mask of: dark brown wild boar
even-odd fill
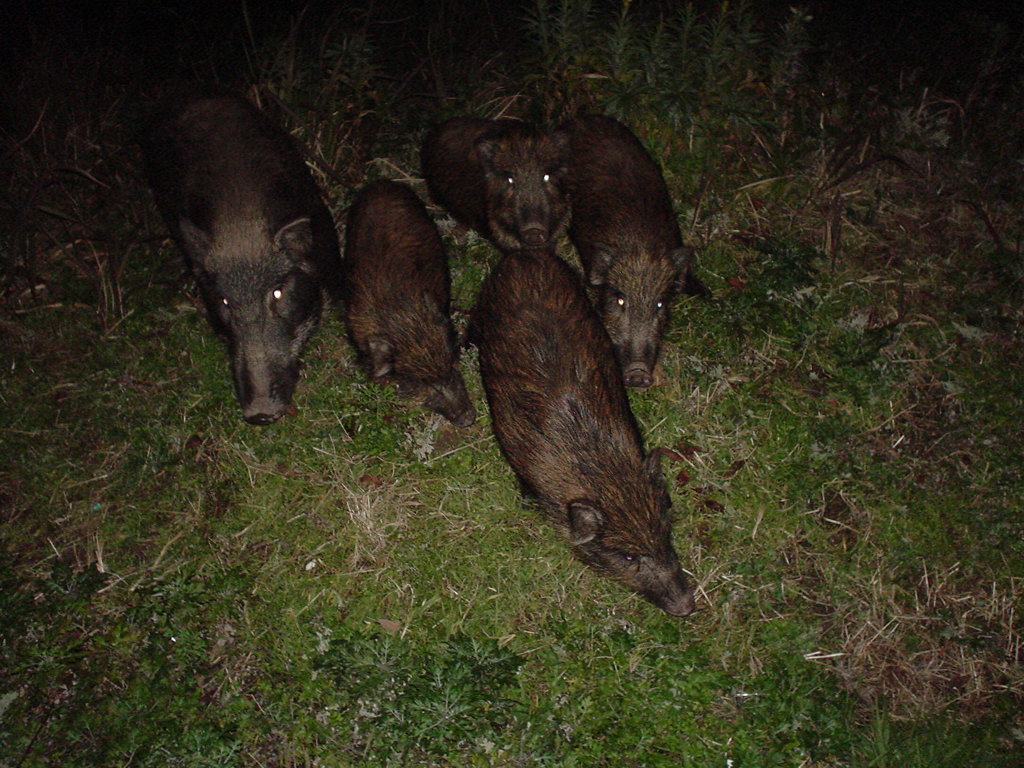
[[[421,149],[422,170],[433,200],[449,211],[458,223],[475,229],[490,240],[502,251],[539,248],[552,249],[566,227],[569,209],[565,194],[564,137],[543,130],[532,124],[509,119],[493,120],[459,117],[443,122],[428,134]]]
[[[400,393],[441,414],[458,427],[469,426],[476,416],[457,366],[458,350],[449,314],[450,277],[446,258],[438,230],[414,191],[400,183],[377,180],[362,190],[349,210],[343,264],[344,288],[344,311],[350,338],[369,374],[376,379],[395,381]]]
[[[478,347],[481,373],[499,446],[526,493],[537,498],[549,517],[564,531],[576,556],[587,565],[615,579],[675,617],[692,613],[694,601],[671,541],[670,499],[661,475],[657,452],[645,456],[641,436],[631,411],[609,337],[587,299],[577,275],[559,258],[542,250],[507,254],[485,282],[471,319],[470,338]]]
[[[568,233],[579,254],[598,311],[613,342],[627,386],[650,387],[673,297],[681,291],[694,295],[707,295],[707,290],[692,274],[692,249],[683,244],[664,179],[659,168],[635,135],[618,121],[603,115],[585,115],[568,121],[558,129],[569,138],[569,176],[573,215]]]
[[[228,342],[235,389],[245,420],[256,425],[274,422],[287,411],[299,374],[299,359],[303,346],[319,322],[326,293],[337,294],[340,269],[338,242],[333,220],[292,138],[247,101],[237,96],[219,94],[180,98],[152,123],[141,139],[146,173],[162,216],[195,277],[212,325]]]

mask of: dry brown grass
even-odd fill
[[[1008,692],[1017,697],[1024,696],[1024,674],[1019,610],[1024,592],[1024,579],[984,581],[962,577],[960,564],[937,570],[924,564],[912,591],[899,587],[879,569],[871,581],[854,585],[849,594],[850,600],[831,617],[829,634],[837,643],[809,658],[832,667],[846,687],[870,707],[882,698],[887,701],[894,718],[917,719],[924,714],[947,709],[968,720],[998,696]]]

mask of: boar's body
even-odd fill
[[[691,272],[692,249],[683,245],[667,188],[659,168],[632,131],[611,117],[590,114],[568,121],[558,129],[568,137],[570,164],[569,174],[573,216],[568,234],[578,252],[598,310],[611,337],[627,386],[650,386],[672,300],[679,291],[696,295],[708,293]]]
[[[146,173],[162,216],[197,281],[211,323],[228,341],[235,390],[247,422],[264,425],[278,419],[288,408],[299,373],[299,358],[304,344],[319,322],[326,292],[337,293],[340,268],[338,241],[331,214],[291,138],[248,102],[234,95],[213,95],[181,100],[156,119],[141,139]]]
[[[671,542],[670,501],[659,470],[657,453],[645,457],[640,434],[630,409],[611,343],[573,271],[554,255],[539,251],[507,254],[483,285],[470,323],[471,340],[478,346],[481,372],[497,441],[525,491],[538,499],[550,518],[564,531],[577,557],[585,564],[616,579],[674,616],[685,616],[693,610],[693,598]]]
[[[552,249],[567,225],[569,208],[565,193],[564,141],[560,135],[547,132],[529,123],[506,119],[497,120],[457,117],[442,123],[427,135],[421,151],[422,170],[433,200],[449,211],[458,223],[475,229],[503,251],[538,248]]]
[[[343,264],[344,290],[344,310],[351,340],[371,377],[396,381],[400,392],[448,418],[456,426],[469,426],[476,418],[457,364],[458,352],[449,313],[450,276],[442,242],[436,227],[416,194],[405,185],[388,181],[373,182],[360,192],[349,211]]]

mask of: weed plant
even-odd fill
[[[975,78],[933,80],[919,67],[873,83],[842,59],[816,59],[813,21],[800,9],[770,22],[747,5],[722,5],[712,12],[671,4],[539,0],[502,28],[498,6],[439,3],[437,17],[417,17],[389,37],[394,17],[314,7],[271,25],[247,6],[221,52],[244,77],[219,79],[242,90],[300,139],[338,217],[362,181],[381,175],[418,184],[417,145],[428,124],[453,114],[512,115],[555,122],[581,109],[609,112],[631,125],[664,169],[686,240],[699,247],[698,271],[714,298],[678,300],[654,388],[628,393],[648,446],[660,451],[675,511],[675,544],[698,589],[698,611],[681,622],[582,568],[535,510],[524,506],[491,434],[473,349],[462,360],[480,420],[459,431],[364,377],[333,311],[309,345],[292,415],[263,429],[240,422],[222,345],[210,332],[140,181],[130,137],[144,117],[128,94],[160,91],[158,84],[125,82],[132,63],[80,38],[78,59],[41,46],[19,71],[26,121],[6,131],[0,326],[0,766],[950,766],[1017,766],[1023,759],[1021,616],[1024,610],[1020,417],[1023,400],[1019,181],[1007,168],[1024,122],[1012,105],[1021,43],[999,25],[974,30],[989,52]],[[498,254],[477,236],[458,237],[438,211],[451,262],[457,323]],[[226,72],[212,56],[181,69]],[[1010,141],[994,141],[993,115]],[[74,98],[52,83],[75,81]]]

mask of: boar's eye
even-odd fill
[[[226,307],[230,305],[229,301],[226,297],[222,297],[221,301],[224,306]]]
[[[514,186],[514,179],[515,178],[510,175],[508,176],[507,177],[507,182],[509,186]]]
[[[626,303],[625,297],[621,294],[617,294],[614,296],[614,300],[617,306],[624,307]]]
[[[280,300],[283,295],[283,291],[279,288],[272,291],[272,296],[274,300]]]
[[[547,173],[546,172],[543,176],[543,181],[548,184],[551,180],[551,175]]]
[[[664,304],[663,300],[660,299],[656,301],[656,308],[659,309],[663,308]]]
[[[631,565],[636,563],[639,559],[639,555],[633,553],[621,552],[617,552],[618,557],[625,563]]]

